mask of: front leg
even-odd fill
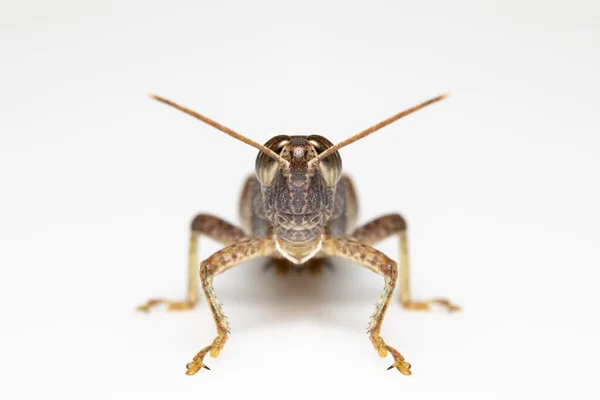
[[[188,283],[187,298],[182,301],[176,301],[159,298],[152,298],[136,309],[147,312],[152,308],[162,304],[166,305],[168,311],[177,311],[190,310],[197,304],[198,300],[198,242],[199,236],[206,236],[224,245],[229,245],[241,239],[246,237],[242,230],[227,222],[217,217],[206,214],[198,214],[192,221],[190,229],[189,248],[187,277]]]
[[[193,375],[202,368],[210,369],[204,364],[203,359],[209,352],[212,358],[217,357],[224,346],[228,338],[229,326],[220,302],[217,297],[213,287],[213,277],[220,274],[229,269],[242,263],[256,258],[273,254],[275,250],[274,241],[270,238],[263,238],[261,239],[243,239],[217,252],[201,263],[200,268],[200,281],[215,322],[217,330],[217,336],[210,345],[206,346],[196,354],[191,362],[187,364],[187,375]]]
[[[411,298],[410,290],[408,244],[406,223],[403,217],[398,214],[391,214],[376,219],[362,226],[355,230],[351,237],[355,240],[369,245],[373,245],[393,235],[398,234],[400,241],[400,298],[402,306],[409,310],[426,311],[430,310],[430,305],[435,304],[440,305],[452,312],[460,310],[460,307],[443,298],[436,298],[423,301],[416,301]]]
[[[326,237],[323,244],[322,250],[326,255],[341,257],[368,268],[378,274],[384,277],[385,284],[381,295],[376,305],[376,309],[370,321],[368,328],[370,339],[378,353],[382,357],[386,357],[389,353],[394,357],[394,362],[390,368],[396,367],[403,375],[411,375],[411,366],[397,350],[385,343],[380,334],[383,320],[396,284],[397,276],[397,263],[382,253],[370,246],[352,239],[339,239]]]

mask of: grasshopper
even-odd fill
[[[169,310],[191,310],[198,302],[198,237],[206,236],[226,246],[199,264],[199,280],[216,324],[217,335],[213,342],[200,350],[186,366],[186,375],[195,375],[201,368],[210,369],[204,362],[205,356],[217,357],[228,340],[230,329],[222,307],[213,287],[213,277],[247,261],[261,257],[271,257],[274,261],[291,263],[299,267],[322,261],[327,257],[340,257],[370,269],[384,278],[384,287],[368,326],[369,338],[380,357],[393,356],[394,362],[388,369],[395,368],[404,375],[411,375],[411,366],[397,350],[386,343],[380,335],[383,320],[399,276],[400,301],[404,309],[426,311],[435,303],[455,312],[460,308],[445,299],[437,298],[424,301],[414,301],[410,294],[408,246],[406,220],[399,214],[385,215],[357,228],[357,201],[353,183],[349,177],[342,174],[342,163],[339,150],[422,108],[444,99],[446,95],[438,96],[399,113],[335,145],[320,135],[300,136],[277,135],[262,145],[198,113],[159,96],[149,95],[154,99],[183,112],[259,150],[255,163],[255,176],[248,177],[242,190],[240,209],[242,228],[237,227],[220,218],[207,214],[199,214],[192,220],[189,241],[188,285],[187,298],[181,302],[155,298],[137,308],[144,312],[162,303]],[[399,272],[397,262],[373,247],[376,243],[397,234],[400,244]]]

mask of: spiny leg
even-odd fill
[[[217,336],[210,345],[206,346],[197,353],[191,362],[186,365],[187,370],[186,375],[193,375],[202,368],[210,369],[204,364],[203,359],[209,352],[212,358],[217,357],[228,339],[229,326],[220,302],[217,297],[213,287],[213,277],[222,273],[229,269],[242,263],[259,257],[271,255],[275,250],[274,241],[270,238],[263,238],[261,239],[243,239],[217,252],[201,263],[200,268],[200,281],[215,322],[217,330]]]
[[[410,290],[408,244],[406,223],[403,217],[397,213],[383,216],[372,221],[355,230],[351,237],[355,240],[369,245],[373,245],[395,234],[399,235],[400,243],[400,298],[402,306],[408,310],[429,311],[432,304],[437,304],[444,307],[450,311],[456,311],[461,310],[459,306],[452,304],[449,300],[441,298],[436,298],[423,301],[416,301],[411,298]]]
[[[182,301],[175,301],[159,298],[151,299],[136,309],[142,311],[147,311],[156,306],[163,304],[167,305],[167,310],[174,311],[188,310],[193,308],[198,302],[198,238],[202,235],[206,236],[224,245],[229,245],[241,239],[246,237],[242,230],[223,220],[217,217],[205,214],[199,214],[193,220],[191,225],[189,243],[188,268],[188,285],[187,298]]]
[[[407,375],[411,374],[410,370],[411,366],[397,350],[387,344],[380,335],[383,320],[396,284],[397,276],[397,263],[382,253],[370,246],[352,239],[338,239],[327,237],[324,241],[322,250],[325,254],[344,258],[368,268],[378,274],[384,277],[385,284],[381,296],[377,302],[375,311],[371,318],[368,328],[369,336],[372,343],[380,356],[385,358],[389,353],[393,356],[394,362],[390,368],[396,367],[402,374]]]

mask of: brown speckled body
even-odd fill
[[[193,375],[203,368],[210,369],[203,363],[207,353],[216,358],[229,338],[229,324],[213,286],[213,277],[247,261],[261,257],[270,257],[277,262],[286,261],[303,268],[310,261],[322,260],[326,257],[340,257],[367,268],[383,277],[384,286],[368,326],[369,338],[380,356],[385,358],[389,353],[394,359],[392,366],[405,375],[411,375],[411,366],[398,351],[386,343],[380,335],[383,320],[398,280],[402,307],[411,310],[429,310],[431,304],[440,304],[452,312],[459,309],[444,298],[424,301],[411,300],[409,286],[408,250],[405,219],[398,214],[388,214],[357,228],[357,201],[354,187],[350,178],[342,174],[342,164],[339,149],[427,105],[438,101],[445,96],[439,96],[395,115],[335,145],[325,138],[317,135],[303,136],[278,135],[261,145],[201,115],[165,99],[153,96],[158,100],[191,115],[223,132],[260,150],[255,163],[256,175],[248,178],[243,187],[240,205],[242,228],[237,227],[217,217],[207,214],[199,214],[192,220],[190,234],[188,272],[188,294],[184,302],[153,298],[138,308],[144,312],[159,304],[166,304],[169,310],[190,310],[198,303],[198,277],[217,329],[217,336],[211,344],[201,349],[187,365],[186,375]],[[398,263],[372,246],[396,234],[400,240],[400,269]],[[211,238],[226,246],[201,262],[198,269],[198,239],[201,235]]]

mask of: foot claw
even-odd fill
[[[388,371],[393,368],[397,368],[399,372],[403,375],[411,375],[410,369],[411,365],[405,361],[400,360],[396,360],[393,364],[388,367]]]
[[[388,370],[392,370],[390,369],[396,368],[404,375],[410,376],[413,373],[409,370],[411,369],[411,364],[403,360],[397,359],[391,366],[386,369]]]
[[[186,365],[186,375],[191,376],[197,373],[201,368],[206,368],[204,369],[210,370],[210,368],[204,364],[201,360],[194,360]]]
[[[205,356],[209,354],[214,358],[218,356],[224,345],[227,340],[227,336],[217,336],[211,345],[207,346],[201,350],[193,357],[192,361],[186,365],[187,370],[186,375],[190,376],[196,374],[202,367],[208,370],[212,370],[208,366],[203,363]]]
[[[374,346],[378,353],[381,357],[385,357],[390,353],[394,359],[394,363],[386,370],[396,368],[404,375],[411,375],[411,364],[407,362],[400,352],[399,352],[394,348],[386,344],[382,338],[374,335],[371,339]]]

